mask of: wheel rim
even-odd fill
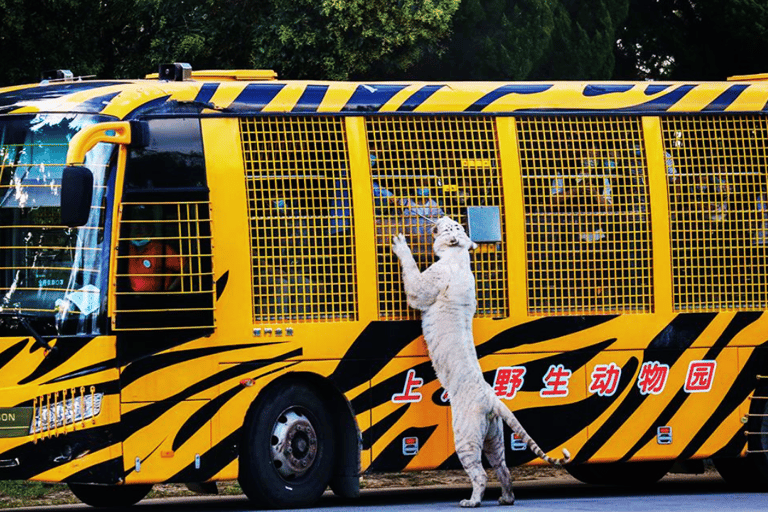
[[[296,408],[290,408],[281,413],[273,426],[270,446],[272,461],[275,468],[282,478],[289,480],[293,480],[305,474],[311,468],[317,457],[318,446],[317,435],[314,427],[308,417],[300,410]]]

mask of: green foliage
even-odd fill
[[[532,71],[531,78],[546,79],[608,79],[612,77],[615,63],[614,55],[617,27],[621,26],[628,15],[629,0],[562,0],[555,13],[555,26],[548,50],[536,70]]]
[[[433,79],[505,80],[526,78],[548,47],[554,25],[553,13],[550,0],[521,0],[517,1],[495,0],[463,0],[454,20],[452,37],[442,58],[433,58],[423,63],[421,70],[424,76]]]
[[[42,69],[70,68],[76,75],[97,75],[104,78],[136,78],[155,71],[160,62],[185,61],[197,69],[268,68],[285,78],[344,79],[412,79],[461,80],[659,78],[694,79],[721,79],[730,75],[768,72],[768,53],[753,50],[768,46],[768,2],[764,0],[12,0],[0,0],[0,86],[39,80]]]
[[[0,481],[0,496],[4,496],[14,498],[38,498],[44,496],[50,492],[55,486],[51,484],[45,484],[37,482],[19,481]]]
[[[99,10],[100,4],[97,0],[0,0],[0,52],[3,64],[0,68],[0,83],[15,83],[39,80],[41,71],[47,69],[73,69],[84,75],[100,72],[98,44],[98,27],[90,13]]]
[[[159,62],[188,61],[195,69],[260,68],[275,69],[285,78],[343,79],[368,73],[382,73],[408,69],[450,32],[451,19],[461,0],[99,0],[0,0],[0,51],[4,64],[0,69],[0,85],[39,80],[41,69],[70,68],[76,75],[95,74],[109,78],[139,77],[156,70]]]
[[[280,75],[295,78],[311,77],[343,80],[353,76],[363,76],[372,69],[385,73],[405,70],[414,65],[431,45],[449,33],[451,19],[459,4],[458,0],[313,0],[264,0],[254,37],[252,59],[255,66],[276,69]]]
[[[763,0],[662,0],[651,2],[640,0],[631,0],[631,15],[619,35],[621,41],[617,50],[617,76],[624,78],[637,78],[709,79],[718,80],[737,74],[748,74],[768,71],[768,54],[759,50],[768,46],[768,4]]]
[[[442,58],[428,60],[418,67],[423,76],[434,79],[515,80],[534,79],[569,79],[610,78],[613,70],[616,27],[622,24],[628,13],[628,0],[463,0],[454,20],[452,37]]]

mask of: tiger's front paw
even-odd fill
[[[401,233],[393,237],[392,248],[393,252],[397,255],[398,258],[402,259],[406,257],[411,254],[410,248],[408,246],[404,236],[402,233]]]

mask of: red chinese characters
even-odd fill
[[[711,360],[690,361],[685,383],[684,390],[688,393],[694,393],[709,392],[713,385],[716,367],[716,361]]]
[[[618,388],[619,381],[621,374],[621,368],[613,362],[609,364],[601,364],[595,366],[591,375],[591,382],[589,388],[589,393],[596,393],[600,396],[610,396],[614,395]]]
[[[416,372],[414,369],[410,369],[407,374],[405,384],[402,393],[392,394],[391,401],[395,403],[406,403],[419,402],[423,399],[421,393],[414,391],[422,386],[425,381],[421,378],[416,377]]]
[[[493,387],[497,396],[504,399],[510,400],[514,398],[518,390],[522,388],[526,371],[525,367],[519,366],[514,367],[501,367],[496,370]]]
[[[638,378],[637,383],[640,390],[641,394],[646,395],[650,394],[657,395],[661,394],[665,388],[669,372],[669,366],[655,361],[649,361],[642,364]]]
[[[540,396],[544,398],[567,397],[569,393],[569,382],[573,371],[565,369],[564,365],[559,364],[550,366],[543,379],[544,387],[540,391]]]

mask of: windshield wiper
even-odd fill
[[[35,341],[35,345],[45,349],[48,353],[56,351],[56,347],[49,344],[31,325],[28,320],[28,318],[37,318],[36,316],[30,315],[26,315],[20,312],[14,312],[0,311],[0,317],[7,317],[18,321],[32,337]]]

